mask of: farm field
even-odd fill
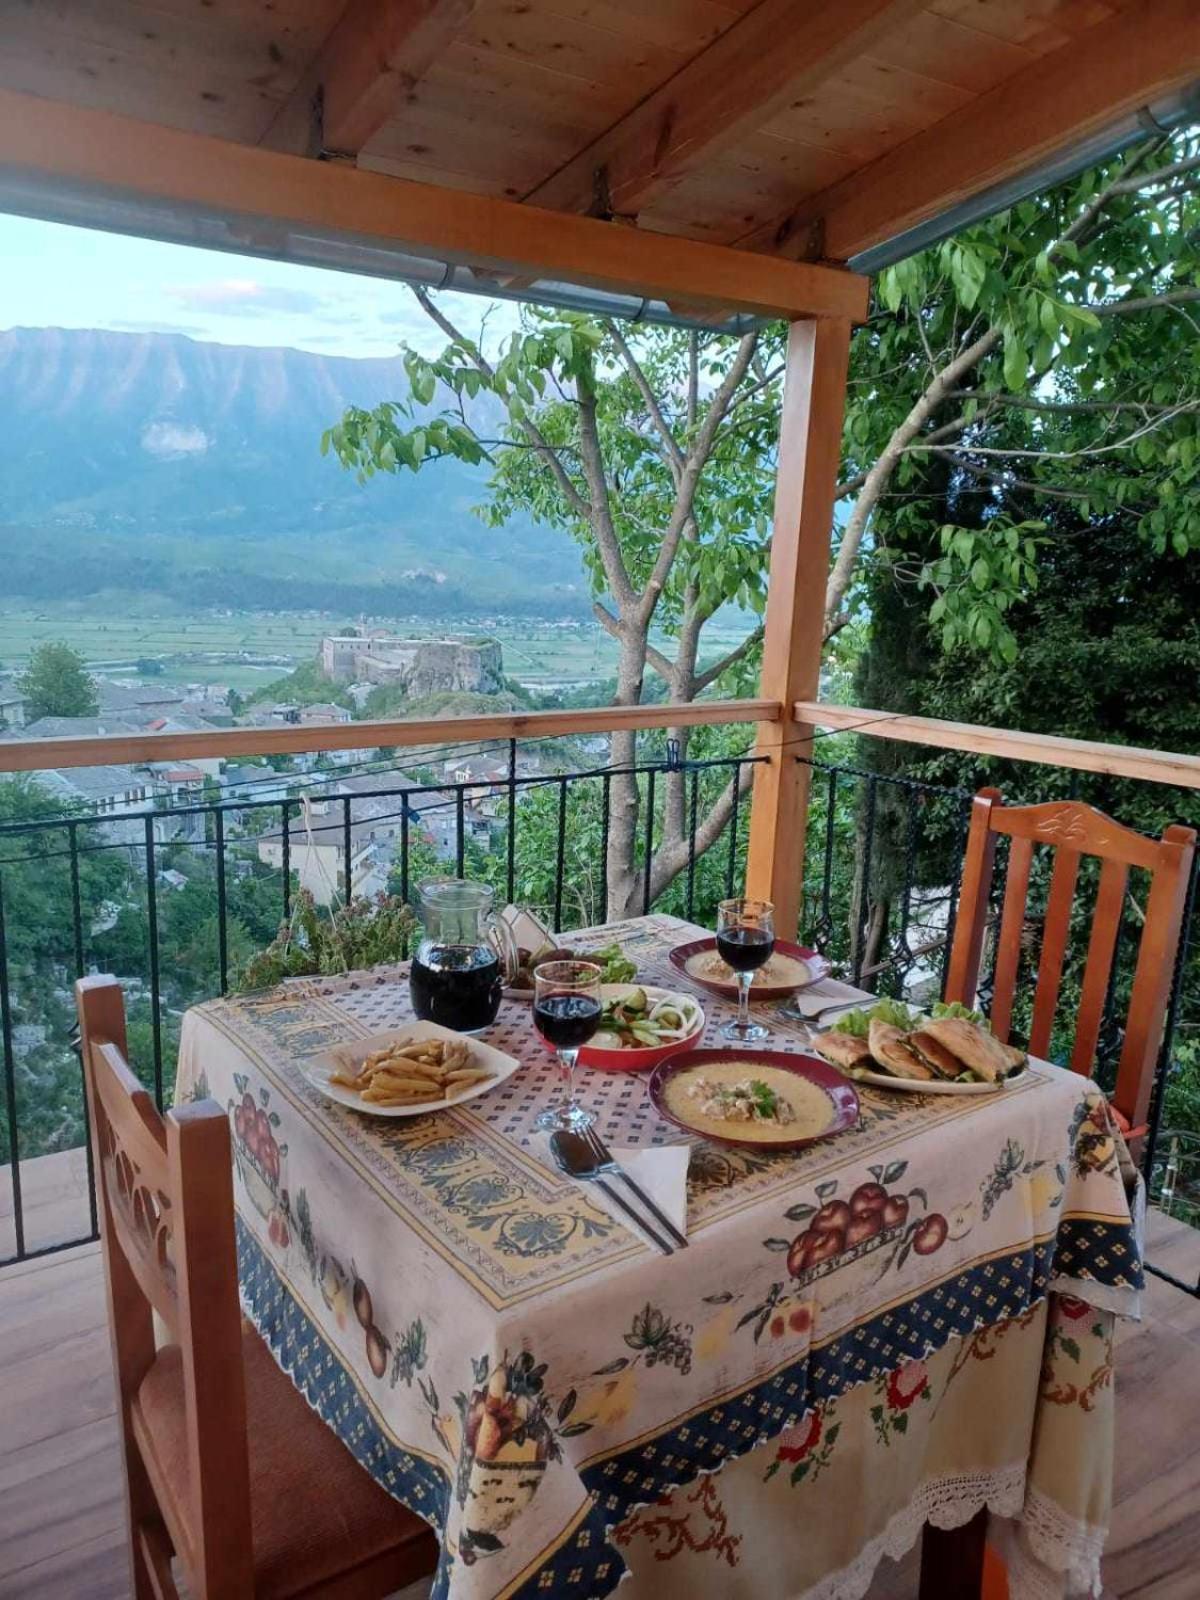
[[[94,670],[126,677],[137,658],[162,659],[165,681],[181,683],[222,683],[246,693],[314,656],[321,636],[346,622],[341,616],[306,613],[152,610],[125,603],[107,612],[94,603],[0,609],[0,668],[21,670],[34,648],[48,640],[65,639],[81,652]],[[507,675],[543,689],[586,684],[611,676],[615,669],[615,643],[592,622],[497,621],[483,618],[448,618],[440,624],[371,616],[366,623],[420,638],[446,633],[487,635],[501,642]],[[201,660],[209,652],[242,652],[289,659],[264,665]],[[711,649],[725,648],[742,636],[736,620],[727,625],[711,624],[706,638]]]

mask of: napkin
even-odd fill
[[[635,1148],[611,1146],[612,1156],[638,1185],[653,1198],[662,1210],[686,1236],[687,1230],[687,1178],[691,1147],[687,1142],[675,1145]],[[590,1200],[633,1234],[654,1248],[653,1243],[609,1197],[595,1182],[581,1183]],[[623,1180],[614,1173],[606,1177],[618,1195],[641,1214],[646,1209]],[[658,1233],[662,1233],[661,1225],[651,1218],[651,1222]]]
[[[809,1019],[828,1008],[830,1012],[829,1023],[833,1027],[838,1016],[846,1014],[833,1009],[844,1003],[848,1011],[860,1003],[873,1004],[875,998],[840,985],[829,990],[812,988],[796,993],[785,1003],[786,1009],[794,1011]]]

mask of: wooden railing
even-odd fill
[[[37,770],[205,758],[231,759],[248,755],[309,754],[348,748],[412,747],[512,739],[548,739],[569,735],[592,735],[619,730],[744,723],[775,723],[782,715],[781,703],[768,698],[463,716],[415,720],[364,721],[339,724],[297,724],[184,733],[145,733],[0,742],[0,772]]]
[[[1200,756],[1172,753],[1057,736],[1036,734],[813,701],[796,701],[793,710],[795,722],[809,726],[1008,759],[1134,778],[1156,783],[1200,789]]]

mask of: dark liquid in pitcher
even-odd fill
[[[771,956],[774,944],[774,935],[764,929],[749,927],[736,927],[719,933],[716,938],[717,950],[721,957],[734,971],[741,972],[752,971],[762,966]]]
[[[473,1032],[487,1027],[496,1019],[502,995],[502,976],[498,958],[489,948],[477,946],[442,945],[432,947],[413,957],[410,972],[410,992],[416,1017],[459,1031]]]

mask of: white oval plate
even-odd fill
[[[876,1072],[844,1072],[851,1082],[881,1089],[923,1094],[959,1096],[974,1096],[1001,1092],[1012,1083],[1021,1079],[1028,1069],[1024,1067],[1018,1072],[996,1082],[974,1082],[958,1083],[945,1080],[925,1081],[899,1078]]]
[[[387,1118],[406,1118],[464,1105],[474,1098],[493,1090],[515,1073],[521,1064],[517,1059],[492,1047],[474,1036],[468,1037],[429,1021],[415,1022],[387,1032],[349,1040],[335,1047],[339,1061],[330,1050],[301,1060],[301,1069],[309,1080],[324,1096],[340,1105],[363,1114]],[[455,1098],[424,1102],[411,1106],[382,1106],[363,1101],[353,1090],[330,1083],[329,1078],[349,1065],[358,1066],[369,1054],[401,1040],[434,1039],[466,1041],[473,1061],[493,1072],[494,1078],[474,1086]]]

